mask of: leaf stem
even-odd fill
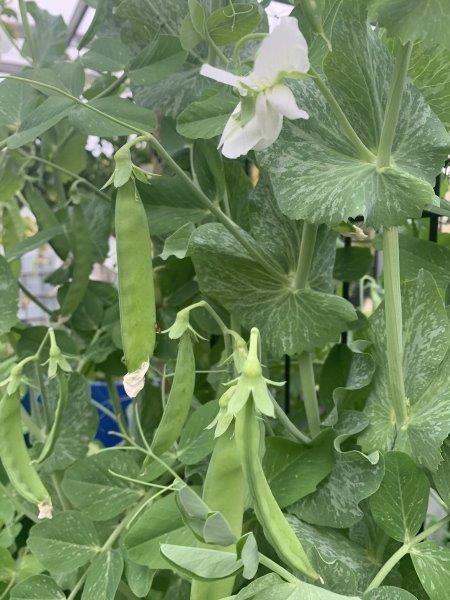
[[[397,428],[401,427],[406,422],[408,411],[408,403],[405,392],[403,366],[403,335],[402,312],[400,281],[399,250],[398,233],[397,227],[385,228],[383,235],[385,305],[386,340],[387,352],[387,361],[389,377],[391,401],[395,412]]]
[[[54,312],[50,309],[44,304],[43,304],[19,279],[18,284],[23,293],[35,304],[48,315],[51,316]]]
[[[311,67],[310,72],[317,86],[328,103],[343,131],[358,153],[360,158],[365,161],[371,163],[375,162],[375,156],[366,146],[353,128],[331,90],[315,69]]]
[[[298,362],[300,379],[301,394],[304,402],[309,431],[313,438],[320,432],[320,416],[316,390],[313,366],[313,355],[309,352],[299,352]],[[312,264],[317,236],[318,227],[305,221],[303,225],[302,235],[297,270],[295,278],[295,285],[297,290],[305,289],[308,285],[308,281]]]
[[[385,578],[400,560],[412,550],[415,546],[445,525],[450,522],[450,515],[448,515],[427,528],[416,536],[411,540],[405,543],[388,559],[375,576],[367,588],[365,592],[378,588]]]
[[[396,60],[390,86],[389,95],[386,108],[380,139],[377,158],[377,166],[380,168],[389,166],[390,162],[391,152],[400,110],[401,102],[412,50],[412,42],[409,42],[403,46],[399,46],[396,56]]]
[[[300,580],[296,577],[286,569],[268,557],[261,553],[257,553],[259,554],[259,562],[270,570],[278,575],[286,581],[290,583],[298,584]]]
[[[275,399],[271,396],[274,406],[275,414],[277,419],[284,429],[288,433],[297,441],[306,445],[311,444],[311,439],[300,431],[292,422],[283,410]]]

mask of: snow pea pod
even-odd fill
[[[39,505],[39,518],[52,518],[52,505],[50,496],[31,463],[22,430],[20,393],[18,389],[11,394],[6,394],[0,402],[0,458],[11,483],[18,493],[31,503]]]
[[[314,580],[319,578],[309,561],[299,540],[294,533],[273,496],[262,467],[260,456],[264,433],[262,420],[257,417],[252,399],[249,399],[236,416],[236,442],[240,454],[242,466],[255,513],[262,527],[266,538],[281,559],[290,567],[301,572]]]
[[[146,212],[132,178],[118,189],[115,210],[115,227],[117,246],[117,254],[121,332],[125,361],[131,382],[124,381],[128,395],[135,396],[142,387],[149,360],[153,353],[156,336],[156,315],[152,260],[152,248]],[[131,376],[138,371],[136,382]]]
[[[93,264],[91,241],[88,228],[81,206],[77,205],[73,206],[72,221],[72,244],[73,254],[72,279],[61,306],[60,313],[63,316],[69,316],[76,310],[83,299],[86,293]]]
[[[193,395],[195,384],[195,361],[192,340],[190,335],[187,331],[181,338],[179,344],[174,376],[172,385],[164,412],[158,427],[154,435],[151,448],[156,455],[160,455],[171,448],[178,438],[181,432],[187,418]]]
[[[246,486],[241,466],[240,457],[236,445],[233,428],[229,427],[226,432],[217,438],[208,468],[203,487],[203,500],[212,510],[220,512],[228,522],[236,538],[240,538],[242,531],[242,524],[246,490]],[[191,588],[191,600],[219,600],[232,594],[235,577],[210,582],[193,580]],[[230,547],[230,551],[234,551],[235,547]]]

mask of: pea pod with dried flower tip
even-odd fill
[[[240,457],[236,445],[233,427],[229,427],[216,441],[203,486],[203,500],[212,510],[220,512],[228,522],[236,538],[240,538],[242,531],[242,523],[245,504],[246,486],[241,466]],[[191,588],[191,600],[218,600],[232,594],[235,577],[213,581],[203,581],[193,580]],[[230,547],[230,551],[235,551],[235,547]],[[223,551],[224,547],[219,548]]]
[[[82,301],[86,293],[93,264],[92,247],[88,227],[81,206],[75,205],[72,210],[72,220],[71,224],[72,232],[72,250],[73,254],[72,273],[72,279],[61,306],[60,315],[64,317],[70,316],[78,307]]]
[[[253,399],[249,398],[244,406],[237,414],[235,427],[236,441],[240,456],[243,470],[256,516],[262,527],[266,538],[280,558],[291,568],[299,571],[315,581],[320,578],[310,563],[300,542],[287,521],[276,501],[267,482],[262,466],[260,456],[263,439],[263,423],[256,413]]]
[[[22,430],[20,389],[16,390],[10,394],[5,394],[0,402],[0,459],[11,483],[18,493],[26,500],[38,506],[39,510],[38,519],[52,518],[52,505],[50,496],[48,492],[31,463]]]
[[[175,372],[172,385],[164,412],[158,427],[154,435],[151,448],[156,455],[159,455],[170,449],[179,437],[188,415],[194,391],[195,383],[195,361],[191,334],[187,332],[182,335],[179,344]]]
[[[144,386],[145,376],[154,349],[156,334],[156,315],[152,260],[152,248],[146,212],[132,178],[117,190],[115,213],[115,227],[117,246],[117,254],[121,332],[125,361],[128,372],[124,379],[125,390],[128,396],[135,397]]]

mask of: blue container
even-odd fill
[[[121,442],[120,438],[114,435],[110,435],[109,432],[118,432],[119,430],[117,423],[103,412],[99,409],[99,425],[96,437],[105,447],[112,447]],[[91,382],[91,397],[100,404],[113,411],[113,407],[110,400],[108,386],[102,382]],[[126,411],[132,400],[126,394],[122,384],[116,384],[116,388],[121,402],[122,407],[126,417]]]

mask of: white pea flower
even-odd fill
[[[149,367],[149,361],[144,361],[138,369],[132,372],[125,375],[123,379],[123,383],[125,391],[128,397],[132,398],[136,397],[139,392],[143,389],[145,382],[145,376],[147,371]]]
[[[272,31],[262,42],[257,52],[253,69],[248,76],[238,76],[207,64],[203,65],[200,72],[203,75],[236,88],[242,98],[231,115],[224,129],[219,145],[225,157],[234,158],[244,155],[251,149],[262,150],[270,146],[278,137],[282,127],[283,117],[290,119],[309,118],[308,113],[298,107],[292,91],[284,82],[286,78],[298,78],[307,73],[310,66],[306,41],[298,27],[297,19],[293,17],[283,17]]]

